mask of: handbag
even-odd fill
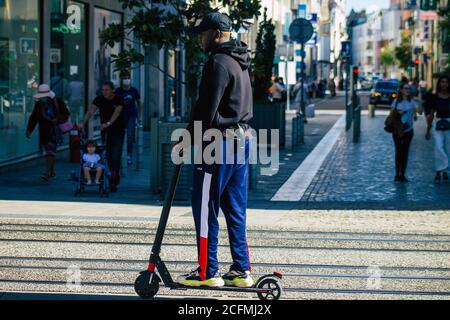
[[[61,123],[58,123],[58,128],[61,133],[64,134],[72,130],[74,126],[69,117],[68,117],[66,121]],[[56,98],[54,101],[56,107],[59,113],[59,104]]]
[[[58,127],[61,132],[62,133],[66,133],[72,130],[74,126],[70,119],[69,118],[66,122],[59,124],[58,123]]]
[[[448,120],[444,119],[441,119],[436,122],[436,126],[435,127],[436,131],[446,131],[450,130],[450,122]]]
[[[402,123],[401,120],[401,113],[397,110],[398,100],[397,100],[393,109],[391,109],[388,116],[386,117],[384,130],[389,133],[393,133],[399,136],[402,136],[404,132],[404,128]]]
[[[446,131],[450,130],[450,122],[446,119],[441,119],[436,122],[435,130],[438,131]],[[449,104],[449,108],[450,110],[450,106]]]

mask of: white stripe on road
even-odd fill
[[[272,198],[271,201],[300,201],[306,191],[329,153],[331,151],[337,140],[345,128],[345,115],[342,115],[334,125],[313,150],[282,186]]]
[[[204,172],[204,175],[202,189],[201,212],[201,218],[200,237],[207,238],[208,238],[208,233],[209,229],[208,225],[209,215],[209,207],[211,180],[212,175],[209,173]]]

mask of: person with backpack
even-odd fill
[[[435,142],[435,149],[434,153],[436,174],[435,177],[435,182],[440,184],[441,178],[445,181],[449,180],[447,171],[449,166],[450,150],[449,146],[450,142],[450,78],[447,76],[441,76],[437,83],[436,94],[428,96],[428,101],[429,113],[427,119],[427,125],[426,139],[430,141],[432,131]]]
[[[414,122],[417,118],[416,113],[417,107],[417,103],[412,97],[408,83],[402,83],[399,88],[397,99],[395,99],[391,107],[392,109],[389,117],[398,118],[394,119],[392,135],[395,146],[395,168],[396,172],[394,181],[399,182],[409,182],[405,175],[408,161],[410,145],[414,135],[414,129],[413,131]]]
[[[59,98],[56,95],[47,84],[41,84],[38,88],[38,93],[33,96],[36,100],[34,108],[29,118],[25,136],[29,139],[37,124],[39,128],[39,140],[45,155],[46,163],[46,171],[42,174],[41,179],[44,181],[48,181],[56,176],[55,171],[55,158],[58,146],[62,141],[62,133],[59,127],[59,125],[68,121],[70,113],[65,103]]]

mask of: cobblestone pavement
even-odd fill
[[[305,126],[305,144],[293,151],[288,147],[280,153],[281,166],[278,175],[258,177],[256,187],[250,194],[248,214],[248,236],[254,278],[275,271],[283,272],[284,299],[450,299],[450,252],[449,185],[435,186],[433,182],[432,143],[423,139],[424,127],[423,118],[417,124],[416,136],[412,146],[409,175],[411,182],[405,185],[393,184],[393,145],[391,137],[383,131],[383,115],[372,118],[363,117],[361,142],[353,145],[350,132],[342,134],[316,175],[302,200],[297,202],[282,202],[270,201],[273,195],[315,147],[341,115],[331,114],[319,114]],[[47,186],[31,182],[37,174],[36,167],[0,176],[0,258],[0,300],[14,298],[69,298],[75,294],[81,294],[90,299],[136,299],[132,284],[139,271],[144,269],[161,211],[161,202],[150,199],[148,191],[148,175],[130,171],[120,192],[108,199],[94,197],[72,198],[71,193],[73,183],[67,180],[70,166],[64,166],[55,185]],[[162,250],[162,256],[174,276],[196,267],[196,247],[190,204],[173,206]],[[257,298],[233,293],[226,294],[195,291],[175,292],[161,287],[160,298],[198,297],[203,298]],[[222,271],[226,271],[231,261],[224,218],[220,215],[219,257]],[[74,266],[80,268],[81,284],[79,288],[66,285]],[[341,109],[343,98],[323,103],[325,109],[330,109],[332,104]],[[294,115],[288,113],[288,124]]]
[[[280,156],[279,171],[275,174],[271,176],[267,176],[258,174],[257,177],[256,188],[250,192],[249,201],[270,200],[276,192],[314,148],[339,118],[339,115],[319,115],[316,117],[308,120],[308,124],[305,125],[305,143],[294,150],[291,149],[291,127],[292,119],[296,114],[291,113],[287,115],[287,125],[286,134],[288,144],[286,148],[280,150]],[[255,169],[258,173],[261,166],[256,165]]]
[[[411,147],[409,163],[407,173],[410,182],[406,184],[393,183],[394,169],[394,146],[391,136],[383,130],[385,116],[379,115],[374,118],[363,116],[361,138],[359,143],[352,143],[352,131],[344,133],[340,138],[327,158],[302,199],[302,201],[324,202],[365,202],[374,204],[378,203],[385,208],[433,208],[450,209],[450,184],[435,185],[433,180],[434,176],[433,141],[428,142],[424,138],[426,126],[424,118],[420,116],[415,126],[415,135]]]

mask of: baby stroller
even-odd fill
[[[80,163],[79,174],[77,183],[77,187],[74,194],[75,197],[80,196],[88,189],[98,190],[101,197],[109,197],[109,171],[107,161],[107,157],[106,146],[102,145],[96,145],[96,152],[101,158],[98,163],[102,165],[103,169],[102,174],[100,180],[100,184],[87,184],[85,180],[84,173],[84,165],[83,156],[87,151],[86,146],[87,144],[85,140],[80,143]],[[96,168],[91,168],[90,172],[92,179],[96,173]]]

